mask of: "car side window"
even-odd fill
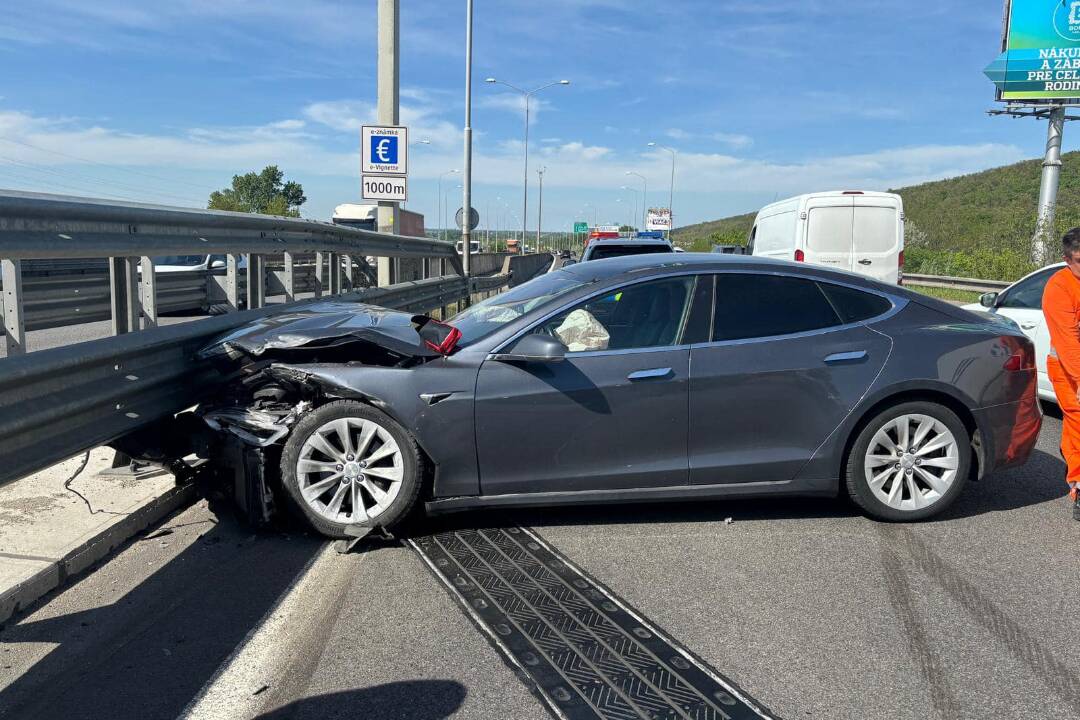
[[[816,282],[798,277],[760,274],[723,273],[716,276],[716,299],[713,327],[713,342],[786,335],[838,326],[844,323]]]
[[[694,285],[694,278],[687,276],[650,281],[624,287],[586,301],[544,323],[538,330],[552,335],[564,343],[570,352],[639,349],[680,345]]]
[[[849,287],[827,283],[818,283],[841,318],[846,323],[852,323],[870,319],[883,314],[892,308],[892,303],[884,297]]]
[[[1051,277],[1056,273],[1059,268],[1053,268],[1045,272],[1040,273],[1018,283],[1006,293],[1003,299],[998,303],[998,307],[1007,308],[1042,310],[1042,298],[1046,285]]]

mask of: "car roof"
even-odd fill
[[[595,238],[590,241],[589,247],[600,245],[671,245],[667,240],[660,238],[631,238],[621,237],[619,238]]]
[[[665,254],[641,254],[589,261],[556,271],[569,273],[578,278],[593,281],[602,281],[619,277],[626,274],[655,270],[680,271],[737,270],[773,272],[782,272],[792,275],[834,280],[842,283],[905,294],[902,288],[884,284],[860,274],[820,266],[756,256],[688,252]]]

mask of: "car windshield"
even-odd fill
[[[596,246],[590,256],[590,260],[597,260],[618,257],[644,254],[663,253],[669,253],[673,252],[672,248],[666,245],[660,244],[651,243],[645,244],[601,245]]]
[[[540,276],[515,288],[474,305],[453,317],[449,322],[461,332],[460,346],[468,345],[494,332],[508,323],[549,302],[590,282],[563,272],[555,272]]]
[[[201,265],[206,259],[206,255],[180,255],[176,256],[160,256],[152,258],[155,265],[176,266],[194,266]]]

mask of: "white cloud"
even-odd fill
[[[482,96],[474,101],[475,107],[483,109],[491,109],[516,113],[524,117],[526,105],[526,100],[523,95],[511,93],[498,93],[500,94]],[[529,101],[529,109],[531,118],[535,120],[541,112],[551,107],[550,102],[542,98],[532,97]]]
[[[192,170],[212,171],[225,176],[273,163],[282,167],[291,178],[352,178],[358,173],[357,150],[341,140],[373,113],[371,106],[351,100],[310,104],[302,113],[304,119],[288,118],[258,126],[192,128],[173,133],[133,134],[68,118],[45,118],[12,111],[0,111],[0,170],[64,173],[72,170],[93,174],[93,166],[70,158],[73,154],[93,165],[145,167],[159,177],[170,177]],[[884,149],[868,153],[804,157],[783,162],[718,153],[681,151],[677,156],[676,191],[687,198],[682,217],[689,221],[695,197],[705,217],[713,216],[720,201],[735,195],[792,195],[807,191],[831,189],[886,189],[980,170],[1024,159],[1022,150],[1012,145],[984,143],[967,145],[925,145]],[[671,155],[660,151],[624,152],[578,140],[534,145],[530,160],[547,165],[546,186],[610,192],[626,183],[626,171],[638,172],[650,179],[650,192],[663,192],[670,173]],[[408,111],[433,142],[409,158],[414,180],[429,180],[461,164],[460,130],[425,109]],[[474,176],[477,187],[520,184],[523,148],[520,139],[500,143],[480,141],[475,145]],[[414,126],[414,138],[423,138]]]

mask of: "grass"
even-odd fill
[[[904,285],[907,289],[933,297],[949,301],[954,301],[966,303],[977,303],[982,293],[974,291],[950,288],[945,288],[929,287],[917,285]]]

